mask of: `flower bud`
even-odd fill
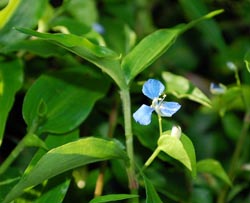
[[[181,127],[179,126],[173,126],[171,132],[171,136],[173,137],[177,137],[175,138],[180,139],[182,132]]]

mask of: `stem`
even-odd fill
[[[153,153],[148,159],[145,163],[142,169],[142,171],[149,166],[158,155],[159,154],[161,150],[160,150],[158,146]],[[159,135],[160,138],[162,135],[162,118],[158,113],[159,132],[160,137]]]
[[[159,129],[159,134],[161,138],[162,135],[162,119],[160,115],[158,113],[158,117]]]
[[[138,184],[135,172],[134,159],[133,139],[132,129],[131,120],[131,105],[129,89],[122,89],[120,93],[121,94],[121,98],[123,105],[124,120],[125,130],[125,134],[126,144],[127,154],[129,158],[130,162],[129,167],[128,165],[127,171],[129,182],[129,187],[132,195],[133,194],[138,194]],[[139,202],[137,198],[134,198],[133,201],[134,203]]]
[[[2,164],[0,167],[0,174],[3,174],[14,161],[22,151],[25,147],[25,138],[26,138],[28,134],[18,143],[18,144],[12,151],[7,158]]]
[[[157,147],[155,151],[153,153],[148,159],[145,163],[142,169],[142,171],[149,166],[158,155],[161,150]]]
[[[232,182],[234,181],[239,163],[239,159],[242,151],[243,146],[244,146],[247,135],[250,125],[250,111],[249,111],[245,114],[244,121],[240,136],[238,141],[234,152],[232,158],[228,174]],[[224,203],[225,201],[226,195],[228,191],[229,187],[230,186],[225,186],[220,194],[218,198],[218,203]]]
[[[1,164],[0,169],[0,174],[3,174],[8,168],[15,160],[23,150],[26,146],[28,146],[30,142],[30,138],[33,139],[32,137],[38,126],[39,122],[39,118],[36,118],[34,122],[30,129],[29,129],[27,134],[26,134],[12,151],[3,163]]]

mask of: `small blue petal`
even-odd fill
[[[163,92],[165,88],[163,84],[159,81],[154,79],[150,79],[144,83],[142,91],[144,95],[153,100],[154,98],[158,98]]]
[[[142,125],[146,125],[150,124],[151,120],[151,116],[153,111],[155,110],[149,106],[143,104],[133,115],[133,117],[135,120],[137,122]]]
[[[179,103],[175,102],[162,102],[157,110],[157,113],[161,114],[159,115],[165,117],[170,117],[175,113],[181,108],[181,105]]]

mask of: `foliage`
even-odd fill
[[[51,202],[56,203],[79,202],[86,203],[117,202],[141,203],[179,202],[188,203],[205,202],[232,203],[249,202],[249,173],[250,79],[249,75],[250,65],[249,39],[246,31],[250,20],[249,6],[246,1],[233,2],[191,1],[170,1],[122,0],[118,1],[104,0],[73,0],[55,1],[8,0],[0,2],[0,191],[0,202],[7,203]],[[232,16],[236,17],[239,24],[235,25]]]

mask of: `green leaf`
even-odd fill
[[[87,164],[110,159],[123,159],[127,164],[128,160],[126,153],[123,150],[120,145],[113,141],[108,141],[98,138],[91,137],[68,143],[59,147],[52,149],[41,158],[36,165],[28,174],[23,176],[19,183],[10,191],[3,202],[4,203],[8,203],[17,197],[21,195],[26,188],[32,187],[46,180],[62,173],[71,169],[82,166]]]
[[[14,51],[26,51],[34,54],[40,56],[47,58],[47,57],[56,56],[63,56],[67,53],[66,50],[62,49],[62,48],[43,40],[38,39],[36,40],[24,40],[13,43],[7,46],[2,49],[2,52],[8,54]]]
[[[70,178],[64,177],[60,177],[60,179],[58,178],[60,180],[49,181],[46,185],[42,192],[42,195],[34,201],[31,202],[35,203],[43,203],[48,202],[58,203],[62,203],[70,185]]]
[[[146,203],[163,203],[156,191],[153,185],[148,178],[143,175],[144,182],[146,190]]]
[[[196,20],[192,21],[188,24],[182,24],[170,29],[161,29],[156,31],[142,39],[135,47],[132,51],[125,56],[123,60],[121,65],[125,75],[127,83],[128,83],[141,72],[149,66],[165,52],[167,51],[169,47],[173,44],[178,36],[198,23],[203,20],[211,18],[215,15],[221,13],[221,9],[217,11],[214,11]]]
[[[231,181],[226,173],[219,162],[215,160],[211,159],[205,159],[207,160],[202,160],[197,163],[197,172],[205,173],[209,173],[219,178],[225,182],[227,184],[231,186],[232,185]]]
[[[196,158],[195,149],[192,142],[189,138],[190,137],[186,136],[183,132],[180,138],[181,143],[182,143],[185,150],[188,155],[188,156],[190,160],[192,171],[192,176],[195,177],[196,177]]]
[[[142,39],[139,43],[139,44],[135,46],[135,48],[126,55],[123,60],[121,65],[126,77],[127,83],[128,83],[141,72],[145,69],[150,65],[166,51],[174,42],[179,34],[181,30],[180,28],[174,28],[170,29],[166,29],[158,30]]]
[[[11,9],[6,13],[4,15],[5,17],[1,16],[0,19],[1,24],[2,28],[0,30],[0,49],[5,46],[10,44],[15,43],[26,37],[26,36],[21,33],[15,32],[17,31],[13,29],[13,27],[18,26],[28,27],[30,28],[36,26],[38,21],[43,13],[46,5],[47,4],[47,0],[41,0],[37,1],[29,0],[11,0],[8,5]],[[30,9],[30,5],[32,5],[32,9]]]
[[[169,72],[163,72],[162,75],[166,85],[166,92],[171,94],[179,98],[186,98],[199,103],[208,107],[211,107],[211,102],[209,98],[198,88],[194,85],[187,79],[181,76],[173,74]]]
[[[37,80],[28,91],[24,99],[23,110],[23,116],[26,123],[30,129],[35,127],[37,135],[43,132],[60,133],[65,133],[77,127],[80,123],[84,121],[91,111],[96,101],[105,95],[109,85],[107,81],[100,78],[89,75],[82,69],[71,69],[66,71],[58,72],[54,75],[43,75],[37,79]],[[42,100],[46,108],[46,112],[43,116],[39,115],[39,111],[41,102]]]
[[[137,198],[138,196],[139,195],[127,194],[113,194],[111,195],[106,195],[98,197],[95,198],[90,201],[89,203],[100,203],[111,202],[121,200],[129,199],[133,198]]]
[[[123,88],[127,87],[124,76],[119,64],[120,56],[116,53],[110,49],[106,47],[97,45],[92,43],[86,38],[71,34],[64,34],[58,33],[54,34],[44,33],[37,32],[30,29],[22,28],[16,28],[17,30],[26,34],[38,37],[42,39],[47,40],[60,46],[72,52],[89,61],[94,64],[109,75],[116,83],[119,87]]]
[[[166,132],[164,132],[162,136],[159,138],[158,143],[158,148],[173,158],[179,161],[191,171],[192,171],[192,168],[191,161],[188,154],[181,141],[177,138],[170,135],[168,131]]]
[[[7,23],[9,19],[15,11],[17,7],[20,2],[20,0],[10,0],[8,4],[5,8],[0,11],[0,29]]]
[[[6,62],[0,62],[0,113],[0,145],[1,147],[5,127],[7,118],[10,110],[14,102],[16,92],[21,88],[23,81],[23,75],[22,64],[20,60],[12,60],[14,61]]]
[[[244,59],[244,61],[247,69],[250,74],[250,51],[249,51],[245,54]]]

